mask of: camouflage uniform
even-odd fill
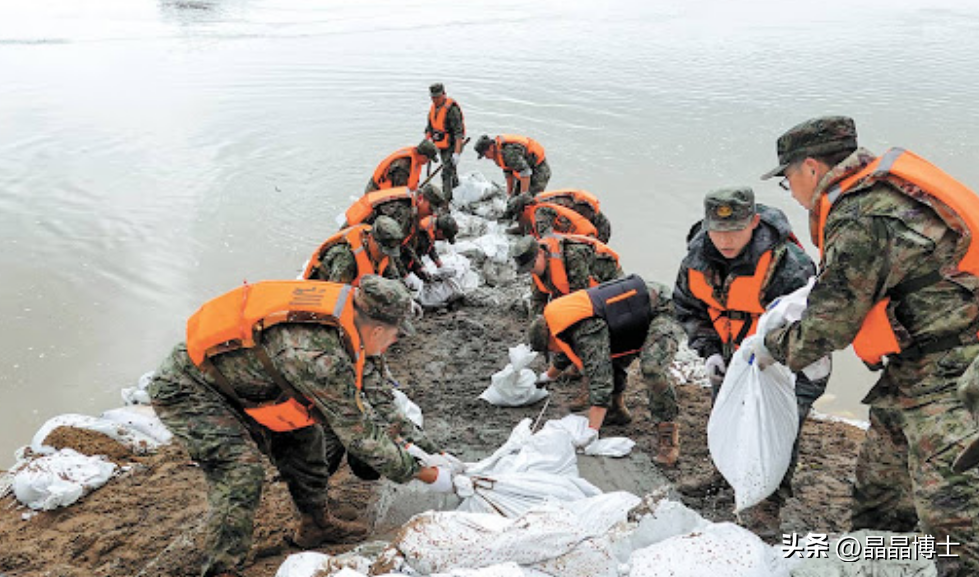
[[[391,183],[390,188],[407,186],[411,176],[411,159],[406,157],[393,160],[389,165],[387,171],[387,175]],[[371,176],[364,192],[365,194],[379,190],[381,189]]]
[[[955,393],[956,382],[979,353],[978,344],[965,344],[952,349],[923,355],[919,358],[890,357],[877,383],[863,401],[871,405],[871,424],[858,459],[854,492],[853,529],[872,528],[911,532],[918,522],[921,530],[941,541],[947,536],[963,545],[955,549],[962,559],[938,559],[939,567],[948,575],[979,575],[979,482],[977,470],[959,474],[951,473],[952,460],[976,435],[976,425]],[[842,195],[830,212],[825,225],[825,248],[818,281],[812,291],[802,320],[770,333],[764,342],[774,358],[797,371],[830,352],[849,347],[872,306],[896,284],[957,263],[959,238],[932,209],[897,191],[892,184],[878,181],[867,189]],[[961,277],[953,281],[945,279],[895,299],[895,314],[909,335],[944,335],[974,332],[979,314],[979,278]],[[833,183],[869,164],[875,157],[862,147],[831,169],[818,183],[813,200],[817,201]],[[789,131],[780,140],[780,162],[782,141],[820,122],[811,121]],[[911,194],[921,194],[913,185],[907,185]]]
[[[613,260],[603,255],[598,255],[590,244],[564,238],[561,243],[570,291],[582,290],[591,287],[590,279],[594,278],[597,282],[603,282],[621,277],[623,273],[618,264]],[[532,289],[532,307],[531,311],[533,315],[542,313],[544,307],[551,298],[551,294],[542,292],[534,282]],[[539,279],[553,294],[558,296],[562,294],[553,284],[550,278],[549,269],[545,269]]]
[[[571,209],[588,219],[595,227],[598,232],[597,238],[602,242],[608,244],[611,234],[611,224],[607,217],[601,212],[595,213],[587,203],[575,203],[571,198],[556,197],[547,199],[545,203],[551,203]],[[554,230],[554,221],[557,217],[557,212],[549,208],[541,207],[536,214],[537,229],[536,233],[538,237],[542,236]]]
[[[438,150],[442,165],[441,173],[443,188],[450,202],[454,188],[460,185],[456,167],[452,161],[452,156],[455,150],[455,143],[465,138],[465,129],[463,115],[457,102],[456,105],[451,107],[446,114],[446,122],[447,133],[450,140],[449,148]]]
[[[601,318],[589,318],[578,323],[565,332],[566,341],[583,363],[582,373],[588,379],[590,406],[609,407],[612,401],[612,395],[625,391],[627,380],[627,367],[639,356],[643,378],[649,387],[663,387],[660,383],[673,380],[669,370],[683,335],[682,330],[673,318],[669,287],[656,283],[646,283],[650,288],[650,303],[653,315],[643,350],[639,353],[611,359],[608,324]],[[663,420],[674,420],[677,409],[675,395],[659,395],[661,406],[655,410]],[[672,392],[672,385],[667,386]],[[667,401],[672,398],[672,405]]]
[[[504,170],[505,174],[511,174],[515,180],[521,172],[532,171],[529,184],[529,191],[516,191],[520,192],[529,192],[532,196],[544,191],[551,176],[551,171],[545,157],[538,165],[533,164],[537,160],[533,155],[529,154],[526,148],[521,144],[512,142],[505,142],[497,152],[502,158],[509,170]]]
[[[310,280],[317,280],[347,284],[353,283],[358,277],[358,268],[355,255],[349,244],[339,243],[328,249],[322,257],[320,265],[313,270],[310,275]],[[396,222],[389,221],[383,224],[379,224],[375,222],[376,226],[371,230],[370,235],[378,235],[380,248],[390,253],[387,267],[379,273],[384,277],[394,280],[401,280],[407,273],[402,269],[400,255],[400,242],[404,237],[402,230]],[[370,257],[370,249],[365,245],[363,250],[367,251],[375,272],[381,261],[376,261]],[[385,243],[391,243],[393,248],[384,249]],[[398,246],[397,251],[393,246]]]
[[[712,243],[702,220],[693,226],[688,237],[688,254],[681,263],[673,295],[676,317],[687,333],[689,346],[704,360],[715,354],[722,354],[725,365],[729,364],[735,349],[731,343],[723,343],[714,326],[707,304],[692,293],[689,283],[691,269],[703,272],[709,285],[715,287],[714,296],[721,303],[726,303],[731,285],[736,278],[754,275],[760,258],[766,252],[772,249],[773,257],[759,300],[765,308],[779,296],[788,294],[805,285],[815,273],[815,265],[803,249],[790,239],[791,227],[784,213],[777,208],[757,204],[754,211],[762,218],[749,243],[737,257],[730,259],[723,256]],[[814,403],[825,391],[830,376],[811,381],[803,372],[798,372],[795,389],[800,431]],[[797,436],[792,452],[790,464],[777,492],[769,498],[773,507],[781,507],[785,499],[792,494],[791,484],[798,458],[800,440]],[[712,403],[716,398],[721,385],[712,385]]]
[[[250,547],[254,515],[258,507],[264,476],[260,455],[266,453],[280,472],[300,513],[326,509],[329,478],[348,451],[352,469],[368,478],[379,474],[400,483],[411,479],[420,467],[394,440],[393,432],[434,450],[432,443],[409,421],[398,414],[389,401],[390,391],[374,358],[365,363],[362,400],[364,413],[358,408],[353,365],[335,328],[320,325],[282,324],[265,331],[265,346],[276,367],[295,388],[312,401],[327,419],[327,425],[315,425],[287,433],[273,433],[259,426],[233,407],[217,390],[214,381],[192,363],[182,342],[157,370],[149,389],[157,414],[200,466],[209,483],[209,512],[205,524],[207,560],[202,575],[235,569],[244,559]],[[256,401],[276,399],[281,393],[255,357],[245,349],[216,356],[213,361],[242,397]]]

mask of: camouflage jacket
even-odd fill
[[[406,237],[411,234],[417,222],[417,210],[408,199],[402,198],[381,203],[375,206],[373,211],[363,221],[364,224],[373,224],[378,216],[387,216],[395,220],[401,228]],[[344,222],[344,225],[340,227],[341,230],[350,226],[350,223]]]
[[[594,278],[599,282],[609,281],[623,276],[623,272],[616,262],[604,256],[596,255],[593,247],[589,244],[566,239],[562,243],[565,267],[567,272],[568,282],[570,291],[582,290],[590,287],[590,278]],[[552,296],[542,291],[533,282],[531,301],[531,311],[533,315],[541,314],[545,306]],[[554,286],[550,278],[549,267],[539,278],[544,285],[556,295],[560,296],[560,292]]]
[[[321,325],[297,324],[281,324],[264,332],[264,345],[274,365],[287,381],[314,404],[325,419],[324,425],[334,432],[348,451],[385,477],[397,482],[407,482],[418,472],[420,466],[395,440],[397,433],[406,438],[420,440],[431,447],[423,433],[405,423],[406,419],[397,415],[392,402],[388,401],[390,386],[383,377],[383,370],[376,358],[368,359],[365,365],[362,391],[356,389],[354,366],[336,329]],[[213,358],[214,364],[233,386],[238,396],[248,401],[261,402],[277,400],[281,392],[252,353],[246,349],[224,353]],[[209,376],[199,370],[184,353],[185,365],[182,369],[198,381],[203,381],[218,390]]]
[[[589,381],[590,402],[591,406],[610,407],[614,386],[613,363],[623,363],[628,365],[637,355],[630,355],[613,360],[611,356],[610,337],[607,323],[603,319],[594,317],[579,322],[566,331],[567,341],[571,348],[582,361],[582,374]],[[650,293],[650,301],[652,312],[652,320],[648,329],[644,347],[641,353],[644,377],[655,377],[646,373],[647,358],[667,355],[671,358],[665,362],[653,363],[659,366],[668,366],[676,352],[682,335],[682,330],[674,319],[669,287],[658,283],[646,283],[656,289]]]
[[[764,342],[775,358],[797,371],[824,355],[850,346],[869,310],[897,284],[958,262],[963,250],[959,236],[930,207],[901,192],[891,183],[880,181],[843,195],[829,213],[825,228],[825,253],[821,259],[819,276],[801,320],[769,334]],[[891,301],[893,314],[901,326],[900,339],[974,332],[979,314],[979,278],[963,275],[952,280],[946,279]],[[865,401],[878,406],[916,406],[947,394],[979,350],[974,344],[925,355],[918,359],[890,358],[879,380]],[[834,183],[870,163],[875,157],[866,149],[859,149],[823,177],[816,190],[816,200]],[[904,184],[911,196],[923,194],[916,186]]]
[[[411,160],[408,158],[399,158],[392,161],[389,165],[387,171],[387,176],[391,183],[391,187],[407,186],[411,176]],[[373,174],[365,189],[365,194],[379,189],[378,183],[374,179]]]
[[[355,256],[349,245],[342,243],[329,248],[323,256],[320,266],[313,270],[311,279],[348,284],[353,282],[357,277],[358,269]],[[399,259],[390,259],[387,267],[380,274],[384,277],[399,281],[404,276]],[[371,261],[376,269],[378,263]]]
[[[736,278],[754,275],[760,256],[769,250],[773,250],[773,259],[759,300],[764,307],[778,297],[802,287],[816,271],[813,261],[796,243],[789,239],[791,227],[784,213],[779,209],[758,204],[757,209],[762,221],[754,231],[751,241],[742,253],[733,259],[727,259],[715,248],[701,222],[696,223],[688,236],[688,254],[681,263],[673,295],[676,317],[686,331],[689,346],[704,358],[721,353],[728,362],[734,349],[723,344],[711,320],[707,304],[692,294],[689,284],[689,273],[691,269],[703,272],[719,303],[726,303],[731,284]]]
[[[513,142],[507,142],[502,145],[499,152],[507,168],[503,171],[518,174],[524,173],[528,175],[532,173],[534,168],[541,159],[537,159],[534,155],[530,154],[523,145]]]
[[[605,215],[601,212],[595,213],[587,203],[576,203],[570,198],[549,198],[544,202],[558,205],[573,210],[588,219],[595,227],[598,232],[598,239],[607,244],[611,234],[611,224]],[[536,211],[536,225],[534,233],[538,238],[553,231],[557,212],[552,209],[543,206]]]

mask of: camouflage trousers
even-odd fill
[[[265,474],[261,454],[267,454],[286,482],[291,495],[300,513],[326,508],[329,476],[339,465],[345,450],[333,432],[316,425],[286,433],[273,433],[260,428],[228,403],[222,395],[209,388],[199,370],[192,364],[183,345],[179,345],[159,368],[149,388],[153,406],[162,421],[200,467],[208,483],[208,514],[204,522],[204,564],[201,575],[206,576],[238,568],[245,559],[251,545],[254,516],[259,504]]]
[[[961,450],[977,437],[976,423],[951,389],[948,396],[916,408],[893,408],[871,407],[870,424],[857,461],[852,518],[853,529],[877,529],[902,532],[920,531],[935,538],[935,544],[949,541],[960,544],[950,551],[958,557],[940,557],[936,559],[941,577],[979,576],[979,470],[975,469],[957,475],[951,471],[952,462]],[[936,544],[936,551],[944,553],[945,547]]]
[[[649,410],[653,423],[672,422],[677,419],[679,412],[675,387],[676,380],[670,370],[679,346],[679,342],[684,336],[681,328],[673,321],[658,324],[659,328],[647,336],[646,344],[640,355],[640,371],[647,389]]]
[[[453,196],[453,191],[455,187],[459,186],[459,180],[456,166],[452,163],[452,158],[454,146],[448,148],[439,150],[439,154],[443,168],[441,169],[442,189],[447,200],[451,203]]]
[[[533,196],[538,194],[546,190],[547,185],[551,177],[551,170],[546,159],[533,168],[533,173],[530,179],[528,192]]]

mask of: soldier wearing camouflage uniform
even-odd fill
[[[442,83],[435,83],[429,87],[432,104],[429,113],[426,129],[426,138],[434,142],[438,148],[441,161],[441,174],[444,191],[448,200],[452,200],[454,188],[459,185],[458,166],[466,139],[464,117],[460,106],[457,101],[446,96],[444,87]]]
[[[782,134],[777,143],[779,167],[762,177],[785,176],[781,183],[810,214],[814,239],[822,253],[820,273],[802,319],[769,333],[754,351],[761,364],[778,361],[797,371],[830,352],[861,343],[872,349],[886,340],[860,341],[868,327],[880,334],[894,330],[899,352],[886,353],[882,376],[863,401],[870,404],[870,425],[857,462],[852,528],[867,528],[903,532],[917,529],[943,543],[947,538],[962,545],[952,548],[957,557],[937,558],[941,575],[972,576],[979,574],[979,474],[975,469],[959,474],[952,469],[953,460],[977,435],[976,424],[956,393],[958,382],[979,354],[976,331],[979,320],[979,277],[955,270],[976,230],[961,227],[976,214],[958,214],[919,185],[895,173],[911,154],[894,148],[878,160],[869,150],[858,148],[854,121],[846,117],[824,117],[807,121]],[[942,190],[957,190],[961,186],[945,174]],[[863,169],[879,162],[872,173]],[[865,360],[872,356],[858,351]]]
[[[518,194],[522,192],[529,192],[532,196],[544,191],[551,176],[551,172],[542,145],[527,137],[514,135],[500,135],[495,140],[486,135],[481,135],[474,148],[479,159],[486,157],[496,162],[503,170],[506,180],[506,191],[508,195]]]
[[[413,190],[418,186],[422,167],[436,157],[438,153],[435,144],[425,139],[417,147],[406,147],[391,154],[380,163],[365,188],[365,194],[385,188],[391,188],[405,186]]]
[[[366,252],[371,265],[371,270],[360,270],[355,252],[348,243],[342,240],[331,246],[321,253],[322,247],[312,259],[314,263],[318,255],[319,262],[308,267],[303,277],[310,280],[317,280],[347,284],[355,284],[363,275],[377,273],[389,279],[398,280],[406,276],[400,265],[401,245],[405,236],[401,228],[395,220],[386,216],[379,216],[367,233]],[[343,229],[340,234],[350,229]]]
[[[517,224],[506,232],[513,234],[530,234],[538,238],[551,234],[572,234],[592,236],[607,244],[608,236],[603,236],[596,225],[573,208],[556,202],[543,202],[527,193],[520,193],[509,198],[503,218],[515,220]],[[610,233],[610,225],[604,229]],[[563,199],[558,199],[562,202],[568,202]],[[602,222],[607,225],[607,220]]]
[[[799,245],[784,214],[779,209],[755,203],[754,191],[749,187],[732,187],[709,191],[704,200],[705,218],[693,226],[688,237],[688,254],[681,263],[673,295],[676,317],[687,333],[689,346],[704,359],[712,390],[712,401],[716,398],[733,354],[743,340],[755,332],[755,324],[763,309],[776,299],[806,285],[816,271],[814,263]],[[780,507],[791,493],[791,482],[798,456],[799,440],[797,436],[789,468],[782,481],[780,489],[765,502],[746,512],[742,517],[755,532],[770,538],[778,532]],[[800,429],[805,421],[815,400],[823,395],[830,373],[816,375],[813,379],[799,371],[796,382],[796,392]],[[740,283],[750,283],[754,303],[735,303],[731,295]],[[706,295],[716,303],[703,300]],[[717,310],[714,303],[725,307]]]
[[[339,319],[348,318],[366,356],[361,383],[357,382],[356,364],[347,338],[337,326],[311,322],[268,324],[252,346],[230,347],[231,340],[201,361],[193,360],[193,347],[207,307],[221,298],[207,303],[188,323],[188,341],[177,346],[156,372],[148,389],[156,413],[198,464],[209,482],[209,511],[203,526],[203,551],[166,551],[171,555],[204,555],[201,576],[238,576],[251,544],[253,523],[264,481],[263,452],[280,472],[302,517],[293,541],[302,548],[361,538],[367,533],[364,526],[339,519],[329,514],[327,499],[330,475],[337,469],[345,453],[354,473],[369,478],[386,477],[400,484],[417,477],[441,491],[452,491],[450,467],[422,467],[406,448],[406,440],[436,454],[437,447],[394,407],[379,356],[397,339],[399,327],[410,330],[406,322],[412,309],[410,296],[401,284],[373,275],[364,278],[350,300],[345,300]],[[276,432],[243,407],[268,407],[268,403],[282,403],[285,394],[305,405],[315,422]],[[326,285],[301,281],[287,281],[288,289],[307,295]],[[232,305],[243,311],[242,297],[235,294]],[[344,296],[342,285],[332,285]]]
[[[421,258],[427,255],[438,268],[442,268],[442,262],[436,249],[435,242],[441,240],[454,244],[458,231],[458,224],[451,215],[444,214],[437,217],[431,216],[422,219],[407,243],[402,250],[402,268],[409,272],[414,272],[423,282],[429,282],[433,280],[430,274],[425,271]]]
[[[448,202],[442,191],[437,185],[427,184],[414,194],[414,201],[410,198],[397,198],[378,203],[368,215],[357,222],[351,223],[348,218],[341,228],[345,228],[355,224],[373,224],[378,216],[388,216],[397,222],[405,236],[404,241],[411,235],[420,220],[437,212],[447,207]],[[356,202],[361,202],[366,198],[370,198],[369,193]]]
[[[612,339],[609,322],[597,315],[581,320],[555,335],[544,316],[537,316],[528,329],[528,339],[533,350],[559,352],[553,345],[553,338],[558,336],[568,343],[581,363],[581,371],[586,380],[589,412],[589,426],[596,431],[604,424],[623,425],[631,422],[631,416],[625,405],[624,396],[627,383],[627,368],[639,356],[642,379],[649,390],[673,387],[670,368],[684,333],[674,319],[669,288],[659,283],[645,282],[649,298],[649,316],[645,319],[644,342],[639,351],[613,358]],[[578,291],[551,301],[547,307],[560,307],[563,300],[577,296],[588,291]],[[598,286],[603,287],[630,279],[640,279],[635,274]]]

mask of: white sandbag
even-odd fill
[[[394,398],[394,405],[404,416],[416,424],[419,428],[423,428],[423,415],[419,406],[412,401],[401,391],[397,389],[393,389],[392,394]]]
[[[763,371],[746,357],[751,349],[751,339],[762,338],[757,334],[745,340],[732,359],[708,422],[708,444],[712,458],[717,468],[735,491],[735,512],[740,511],[762,501],[777,489],[789,466],[792,448],[798,432],[798,416],[794,385],[795,375],[782,365],[774,364]]]
[[[480,283],[479,275],[471,269],[469,258],[454,252],[450,252],[439,256],[443,267],[436,267],[427,256],[423,257],[423,261],[426,271],[433,277],[432,281],[423,283],[419,281],[414,297],[424,308],[437,308],[464,297],[467,293],[478,287]],[[411,274],[409,278],[418,278]]]
[[[548,395],[548,390],[536,387],[536,374],[527,367],[536,357],[537,353],[530,350],[529,346],[522,344],[509,349],[510,362],[504,369],[492,375],[490,386],[478,397],[496,406],[523,406],[538,402]]]
[[[599,438],[588,445],[583,451],[585,455],[594,456],[622,457],[630,453],[635,444],[633,440],[623,437],[610,437],[603,439]],[[571,438],[572,444],[578,446],[587,434],[588,426],[588,419],[580,415],[568,415],[561,419],[548,421],[544,426],[544,430],[551,429],[558,429],[567,432]]]
[[[473,495],[463,499],[457,511],[493,513],[509,518],[518,517],[548,501],[569,502],[602,494],[601,490],[582,478],[536,471],[531,472],[503,473],[481,476],[470,476],[473,487]]]
[[[169,444],[172,439],[172,434],[159,418],[152,407],[147,405],[131,405],[102,412],[101,419],[123,425],[128,428],[143,434],[151,438],[159,444]]]
[[[154,450],[162,443],[158,440],[127,425],[105,419],[76,414],[64,414],[52,418],[45,422],[35,434],[31,443],[31,450],[37,454],[50,454],[55,448],[43,445],[44,441],[53,430],[62,426],[91,430],[104,434],[124,445],[137,454],[143,454]]]
[[[642,517],[634,529],[617,535],[613,535],[614,549],[617,558],[622,562],[626,562],[633,551],[639,550],[673,537],[700,531],[708,526],[710,522],[702,518],[697,512],[678,502],[668,499],[661,499],[656,505],[652,512]]]
[[[510,249],[509,242],[503,234],[499,233],[490,233],[481,236],[456,242],[455,247],[456,252],[472,259],[476,262],[480,263],[488,259],[498,263],[508,263],[509,259]]]
[[[104,485],[118,468],[116,464],[106,461],[100,457],[83,455],[71,449],[65,448],[51,454],[40,457],[29,462],[15,473],[13,481],[14,494],[20,502],[35,510],[50,510],[72,504],[84,494]]]
[[[459,207],[464,207],[482,200],[493,193],[493,185],[483,174],[477,171],[473,171],[459,177],[459,185],[454,188],[452,194],[452,205]]]
[[[501,459],[506,456],[519,451],[527,442],[533,434],[531,430],[531,419],[525,418],[520,421],[513,429],[507,441],[502,445],[490,456],[467,467],[468,474],[484,474],[493,472]]]
[[[462,567],[476,569],[506,563],[529,565],[565,554],[591,535],[588,527],[583,527],[575,513],[558,506],[543,506],[530,511],[514,520],[491,514],[456,512],[428,512],[417,515],[403,527],[391,545],[399,551],[411,568],[424,575],[450,571],[454,568]]]
[[[433,574],[429,577],[531,577],[517,564],[512,562],[508,562],[477,569],[457,568],[447,572]]]
[[[315,552],[308,551],[291,555],[278,568],[275,577],[364,577],[369,573],[371,561],[365,557],[352,553],[346,553],[336,556]]]
[[[124,404],[129,405],[149,405],[151,402],[147,389],[155,373],[154,370],[141,375],[135,387],[125,388],[121,389],[121,394]]]
[[[565,428],[554,426],[550,420],[536,433],[531,433],[531,419],[523,419],[512,431],[507,441],[489,457],[466,468],[469,475],[492,475],[505,473],[538,472],[578,477],[577,459],[572,439]]]
[[[710,524],[694,533],[673,537],[651,546],[635,551],[630,558],[630,568],[629,577],[702,577],[706,576],[741,577],[789,577],[788,565],[777,551],[749,531],[731,523]]]

